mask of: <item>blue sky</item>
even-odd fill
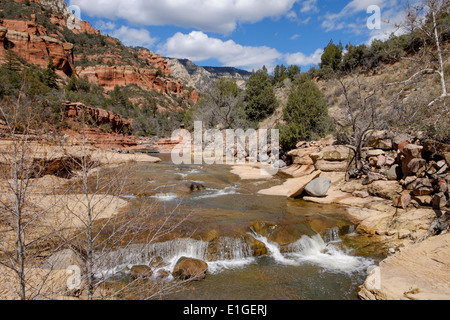
[[[301,66],[303,71],[319,63],[322,50],[330,41],[355,44],[368,43],[374,38],[384,39],[394,32],[402,32],[394,25],[402,21],[406,0],[164,0],[66,0],[68,4],[80,7],[82,19],[88,21],[103,33],[119,38],[124,44],[132,46],[142,46],[164,56],[179,58],[187,58],[202,66],[230,66],[248,70],[258,69],[265,65],[270,70],[278,64],[295,64]],[[380,10],[380,28],[370,30],[366,21],[375,22],[377,11],[367,9],[373,5]]]

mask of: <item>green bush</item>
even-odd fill
[[[278,104],[275,95],[271,80],[267,72],[265,66],[263,69],[252,73],[247,83],[244,101],[245,101],[245,110],[248,120],[257,122],[263,120],[274,113]]]
[[[332,121],[328,114],[327,102],[323,94],[315,83],[304,73],[302,76],[298,77],[294,84],[286,106],[283,111],[284,120],[286,124],[278,127],[280,131],[280,143],[283,149],[287,151],[293,149],[300,140],[313,140],[324,136],[332,131]]]
[[[326,47],[325,46],[324,52],[321,58],[320,68],[324,68],[328,67],[330,68],[334,71],[338,70],[341,66],[343,54],[343,47],[342,43],[337,44],[339,45],[334,44],[333,40],[332,39]]]

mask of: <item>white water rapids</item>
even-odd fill
[[[338,272],[349,273],[366,270],[373,264],[372,260],[354,256],[344,251],[332,243],[325,243],[320,235],[316,235],[311,237],[304,235],[301,239],[294,243],[290,244],[287,248],[288,253],[282,253],[279,248],[278,244],[270,242],[266,237],[252,233],[253,237],[264,244],[268,250],[270,255],[278,264],[296,266],[300,266],[306,263],[311,263],[333,272]]]
[[[134,245],[108,254],[107,259],[98,259],[105,262],[96,267],[98,277],[110,276],[130,268],[134,265],[151,265],[154,257],[161,257],[163,262],[159,265],[152,268],[155,274],[161,271],[172,272],[177,262],[181,257],[185,257],[203,260],[208,264],[208,274],[217,274],[228,269],[243,268],[258,261],[251,248],[243,238],[236,238],[222,237],[215,242],[213,251],[208,242],[188,238],[147,245]],[[256,240],[264,244],[268,251],[268,255],[276,264],[288,266],[301,266],[305,264],[312,264],[329,271],[349,274],[366,270],[373,264],[372,260],[361,257],[353,256],[337,246],[335,242],[325,243],[320,235],[304,236],[298,241],[287,246],[286,253],[282,253],[278,244],[271,242],[265,237],[253,232],[249,234]]]

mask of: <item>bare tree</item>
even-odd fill
[[[246,123],[242,97],[234,80],[225,78],[217,80],[215,86],[209,87],[206,91],[206,98],[199,107],[195,115],[198,120],[202,121],[207,128],[234,129],[241,127],[245,127]]]
[[[363,168],[363,150],[374,131],[384,128],[386,124],[384,114],[386,111],[380,110],[378,95],[381,91],[372,86],[362,83],[360,77],[353,72],[348,75],[335,73],[335,77],[344,98],[343,103],[343,111],[342,115],[336,122],[342,142],[350,146],[354,154],[354,158],[349,165],[354,164],[353,173],[358,174]]]
[[[146,181],[135,181],[140,177],[132,177],[136,170],[135,163],[130,163],[109,169],[98,167],[99,163],[91,155],[91,150],[86,140],[85,128],[81,137],[79,155],[73,159],[80,168],[78,178],[71,196],[71,201],[65,204],[63,208],[72,219],[75,227],[73,232],[63,235],[68,244],[82,259],[84,266],[79,266],[82,271],[81,281],[83,285],[82,291],[86,292],[87,300],[102,299],[151,299],[159,296],[164,292],[176,289],[181,285],[177,282],[155,281],[145,281],[141,278],[131,279],[127,281],[117,280],[117,273],[121,272],[119,268],[129,264],[144,264],[148,265],[153,257],[148,256],[148,247],[166,235],[174,231],[186,219],[187,215],[180,212],[179,207],[169,212],[159,211],[154,202],[149,199],[136,199],[134,205],[130,207],[124,197],[128,188],[132,185],[134,189],[139,188],[141,194],[151,191],[146,189]],[[95,151],[101,153],[101,157],[106,158],[115,154],[105,151]]]
[[[88,299],[155,299],[170,291],[178,289],[184,282],[151,280],[140,278],[123,281],[117,278],[118,267],[135,263],[148,264],[153,257],[149,256],[148,247],[174,231],[188,216],[179,208],[169,211],[161,210],[148,198],[139,199],[131,208],[124,193],[131,185],[145,194],[147,182],[131,178],[131,173],[136,171],[135,162],[112,168],[101,168],[98,160],[118,155],[110,152],[101,152],[88,144],[84,130],[79,146],[63,147],[46,145],[43,141],[43,133],[31,129],[40,122],[34,123],[32,103],[21,95],[15,102],[0,106],[1,124],[8,142],[3,141],[0,156],[1,179],[0,214],[0,297],[16,299],[53,299],[71,295]],[[62,175],[67,184],[63,189],[40,185],[40,178],[48,174]],[[74,271],[77,266],[80,271],[79,286],[69,287],[68,271]],[[141,258],[133,260],[128,259],[130,253]],[[67,258],[67,251],[74,253]]]
[[[431,106],[438,101],[450,97],[447,90],[445,70],[445,55],[448,53],[443,49],[442,36],[445,32],[449,32],[449,26],[445,24],[440,24],[438,19],[444,14],[449,13],[450,7],[449,2],[445,0],[422,0],[419,4],[415,5],[408,3],[406,15],[407,17],[405,24],[405,28],[411,32],[419,31],[422,36],[423,49],[420,59],[408,58],[404,58],[411,62],[416,62],[417,70],[405,80],[386,84],[387,86],[396,85],[403,85],[402,91],[412,82],[423,75],[432,74],[439,74],[441,91],[439,96],[435,97],[429,102],[428,106]]]
[[[33,129],[36,125],[32,107],[33,102],[20,93],[16,101],[4,100],[0,108],[0,115],[5,138],[0,155],[1,180],[0,211],[0,223],[2,236],[0,238],[0,280],[8,285],[8,297],[22,300],[48,298],[63,291],[65,286],[59,286],[57,290],[53,290],[55,278],[54,270],[42,268],[47,260],[42,256],[51,255],[54,251],[62,247],[63,243],[55,236],[53,231],[58,228],[57,223],[46,224],[47,214],[56,203],[42,200],[56,191],[50,188],[43,190],[36,183],[37,179],[45,174],[45,166],[40,165],[46,160],[36,161],[36,154],[42,152],[38,137]],[[51,158],[51,154],[47,154],[44,158]],[[64,283],[64,277],[60,277],[60,282]],[[49,248],[49,243],[53,249]]]
[[[423,0],[415,4],[408,3],[406,11],[406,19],[403,26],[411,35],[420,39],[421,46],[419,51],[413,56],[402,57],[407,63],[408,69],[405,73],[406,79],[383,84],[383,90],[390,90],[391,98],[389,103],[392,108],[393,115],[397,120],[397,124],[418,131],[426,131],[429,136],[439,140],[446,140],[450,138],[448,134],[450,117],[449,100],[445,67],[448,56],[448,42],[444,41],[444,35],[450,32],[449,24],[442,18],[450,13],[450,6],[447,0]],[[436,74],[439,80],[431,78]],[[440,84],[435,85],[434,80]],[[413,86],[416,90],[412,91]]]

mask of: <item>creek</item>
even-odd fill
[[[148,188],[145,192],[130,185],[125,196],[128,200],[138,202],[144,199],[157,203],[160,211],[182,210],[189,213],[188,218],[172,236],[149,244],[137,244],[114,252],[114,265],[103,266],[104,271],[118,273],[134,265],[151,265],[155,275],[162,274],[170,275],[167,281],[172,281],[170,274],[181,256],[204,260],[208,265],[208,273],[205,280],[191,283],[185,290],[167,295],[164,299],[177,300],[293,300],[297,299],[312,300],[340,300],[357,299],[357,289],[364,281],[370,268],[384,258],[379,248],[363,236],[354,232],[355,228],[343,208],[338,206],[313,204],[300,200],[291,200],[281,197],[258,195],[258,191],[283,183],[287,177],[281,173],[271,179],[243,180],[231,172],[231,167],[226,165],[174,165],[168,155],[156,155],[164,161],[156,164],[137,164],[132,179],[146,182]],[[152,264],[156,256],[161,261],[156,265]]]

